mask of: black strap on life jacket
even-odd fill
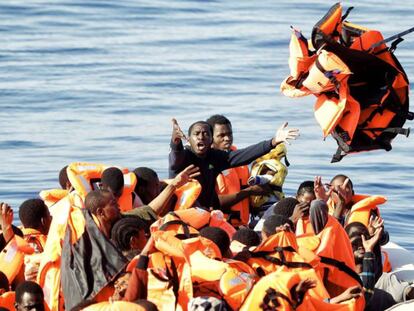
[[[335,74],[333,71],[329,71],[324,68],[319,61],[318,58],[316,58],[315,63],[316,67],[324,74],[324,76],[330,80],[330,82],[334,84],[336,90],[339,90],[340,83],[339,82],[336,78]]]
[[[181,225],[183,229],[184,233],[177,233],[176,236],[179,239],[184,240],[182,239],[187,239],[199,236],[198,234],[191,234],[190,232],[189,225],[183,221],[179,219],[175,220],[172,220],[165,223],[158,229],[162,231],[167,231],[167,228],[171,225]]]
[[[287,302],[293,309],[296,309],[296,306],[289,297],[278,291],[277,291],[273,288],[268,288],[264,297],[260,306],[261,309],[267,311],[277,311],[279,306],[280,308],[280,304],[277,300],[277,298],[281,298]]]
[[[361,279],[357,273],[343,262],[332,258],[321,256],[320,257],[320,262],[329,265],[334,266],[340,270],[341,271],[345,273],[356,281],[362,286],[363,286],[362,280]]]
[[[251,256],[255,258],[262,258],[276,265],[281,266],[285,266],[289,268],[304,268],[309,269],[313,267],[308,263],[304,262],[295,262],[287,261],[283,252],[286,251],[292,252],[296,252],[294,248],[290,246],[285,246],[287,247],[275,247],[274,250],[275,251],[279,254],[280,259],[275,257],[269,256],[270,252],[266,251],[256,252],[251,252]]]

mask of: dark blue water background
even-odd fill
[[[289,147],[290,170],[285,185],[286,194],[293,194],[300,182],[319,174],[327,181],[336,174],[343,173],[351,177],[358,193],[387,195],[389,201],[381,210],[393,240],[410,249],[414,249],[412,237],[414,230],[413,158],[414,146],[412,138],[398,137],[394,143],[394,150],[388,153],[381,151],[348,156],[340,164],[329,164],[337,144],[329,137],[325,142],[313,115],[314,96],[296,100],[284,97],[279,91],[279,84],[288,73],[288,45],[290,38],[290,25],[300,28],[309,38],[312,27],[326,12],[333,1],[185,1],[173,0],[129,1],[77,0],[43,1],[27,0],[23,1],[0,1],[0,143],[1,156],[0,175],[0,199],[13,205],[15,212],[23,200],[36,196],[40,190],[57,187],[57,178],[60,168],[73,161],[90,161],[130,167],[147,166],[154,168],[161,177],[166,177],[172,116],[176,118],[184,129],[197,119],[204,119],[215,113],[225,114],[233,123],[235,143],[240,147],[271,137],[282,122],[288,120],[291,126],[301,128],[301,137]],[[413,26],[414,0],[400,2],[380,0],[345,2],[344,6],[357,6],[348,19],[356,23],[380,30],[388,36]],[[410,78],[414,78],[414,33],[399,46],[396,53]]]

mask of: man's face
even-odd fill
[[[213,134],[213,140],[212,147],[216,149],[221,150],[228,151],[232,145],[233,143],[233,137],[232,128],[230,124],[216,124],[214,125]]]
[[[360,263],[362,263],[363,257],[364,259],[365,250],[363,246],[362,239],[360,236],[354,236],[351,240],[352,250],[353,248],[354,259],[357,264]]]
[[[204,157],[210,149],[211,148],[212,140],[211,133],[209,128],[208,125],[204,124],[195,124],[192,129],[190,134],[189,141],[191,148],[196,155],[200,157]]]
[[[107,221],[112,224],[116,222],[121,216],[119,205],[116,198],[111,194],[112,195],[108,196],[107,202],[102,210],[102,214]]]
[[[15,306],[16,310],[21,311],[43,311],[44,309],[44,303],[43,298],[33,294],[25,292],[22,297],[20,303],[16,302]]]
[[[345,189],[345,194],[344,201],[345,199],[345,204],[348,204],[352,202],[353,192],[353,190],[350,182],[349,181]],[[345,181],[345,179],[343,178],[336,178],[336,179],[332,181],[331,185],[334,189],[337,187],[342,187]],[[333,191],[332,195],[335,201],[337,201],[339,200],[338,195],[334,192]]]

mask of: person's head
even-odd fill
[[[345,227],[345,230],[350,240],[352,246],[354,257],[355,263],[358,264],[362,264],[365,252],[362,241],[362,236],[363,234],[366,239],[369,239],[369,232],[366,226],[363,224],[359,222],[352,222]]]
[[[21,204],[19,208],[19,217],[22,224],[25,228],[30,228],[38,230],[43,234],[47,235],[52,219],[48,208],[45,204],[43,200],[39,199],[28,199]]]
[[[85,199],[85,208],[89,210],[93,214],[102,222],[109,223],[107,224],[113,225],[121,216],[119,205],[117,202],[117,200],[111,192],[106,190],[93,190],[88,193]]]
[[[68,166],[67,165],[61,169],[59,173],[59,183],[62,189],[64,189],[69,190],[71,187],[72,186],[70,182],[68,177],[67,170]]]
[[[210,125],[213,130],[213,140],[212,147],[219,150],[224,150],[229,151],[233,143],[233,137],[232,126],[229,120],[225,116],[216,114],[207,119],[206,122]]]
[[[207,122],[203,121],[197,121],[190,126],[188,132],[188,137],[191,148],[195,155],[199,157],[205,157],[207,153],[211,148],[212,140],[212,128]]]
[[[271,236],[272,235],[278,233],[282,231],[288,231],[292,230],[293,226],[294,226],[292,222],[288,217],[281,215],[275,214],[277,215],[272,215],[267,218],[266,219],[263,224],[262,233],[262,239],[264,240]]]
[[[102,188],[111,192],[112,192],[116,199],[118,199],[122,196],[124,185],[124,179],[122,171],[119,168],[115,167],[110,167],[106,169],[105,169],[102,174],[101,179]]]
[[[44,296],[42,288],[36,283],[31,281],[24,281],[19,284],[16,288],[15,293],[15,307],[17,311],[29,310],[44,311]]]
[[[340,174],[333,177],[330,183],[331,187],[335,188],[338,187],[343,186],[346,180],[349,179],[349,181],[347,184],[345,195],[345,204],[348,205],[352,202],[352,198],[354,194],[353,185],[352,181],[345,175]],[[333,193],[334,199],[337,200],[337,198],[334,198],[338,195],[334,192]]]
[[[2,295],[4,293],[9,291],[10,289],[10,285],[7,277],[1,270],[0,273],[0,295]]]
[[[273,214],[275,214],[284,216],[288,218],[292,216],[295,206],[299,203],[297,199],[293,197],[282,198],[279,202],[277,202],[273,208]]]
[[[158,311],[158,309],[156,305],[152,302],[148,300],[144,299],[138,299],[134,301],[132,301],[136,304],[140,306],[146,310],[144,311]]]
[[[309,204],[312,203],[310,202],[316,199],[316,197],[314,191],[314,181],[305,181],[300,184],[297,191],[296,196],[296,198],[300,203],[305,202]]]
[[[146,167],[139,167],[134,170],[134,174],[136,175],[137,179],[137,183],[135,187],[135,193],[139,196],[143,203],[147,205],[160,194],[160,182],[158,176],[156,172],[150,168]]]
[[[222,229],[221,228],[208,226],[209,227],[205,227],[199,231],[200,236],[201,236],[208,239],[216,244],[220,250],[222,257],[228,258],[231,257],[231,253],[229,248],[230,246],[230,239],[227,233]]]
[[[309,216],[311,225],[315,234],[319,234],[325,227],[328,221],[328,207],[326,202],[322,200],[318,199],[317,200],[313,200],[310,205],[309,212]]]
[[[144,247],[147,241],[147,234],[149,233],[149,229],[145,222],[141,218],[134,216],[126,216],[116,221],[111,230],[111,239],[114,243],[117,248],[123,252],[127,253],[132,250],[141,251]]]
[[[260,236],[253,230],[249,228],[240,228],[240,229],[236,231],[232,237],[232,241],[237,241],[248,247],[255,246],[259,245],[261,241],[260,240]]]

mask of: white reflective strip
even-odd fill
[[[4,258],[7,263],[11,263],[15,257],[18,249],[17,244],[15,240],[12,240],[7,250],[7,252]]]
[[[86,191],[87,192],[93,191],[92,190],[92,188],[90,184],[86,179],[86,178],[81,175],[78,175],[79,179],[84,187]]]
[[[78,169],[76,170],[80,172],[94,170],[98,169],[98,166],[94,165],[80,165],[76,167]]]
[[[132,184],[132,179],[130,173],[125,174],[123,175],[124,177],[124,185],[127,186],[131,186]]]

